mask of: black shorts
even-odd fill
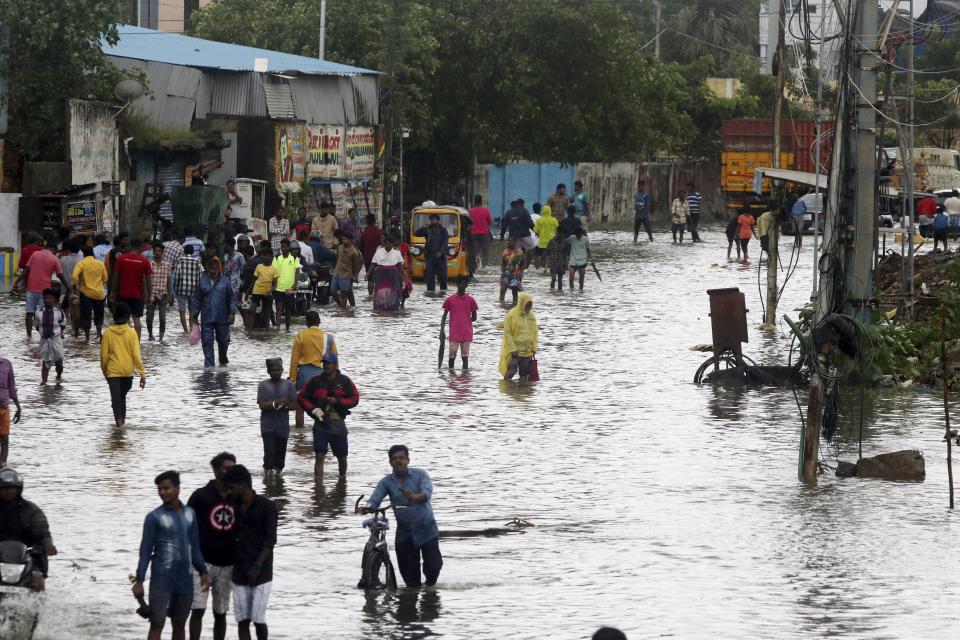
[[[313,428],[313,436],[314,440],[313,445],[314,452],[318,454],[326,454],[328,448],[332,451],[333,455],[338,458],[345,458],[348,454],[348,439],[347,434],[333,434],[327,431],[317,424]]]
[[[276,305],[284,310],[288,309],[288,305],[292,304],[292,296],[286,292],[275,291],[273,294],[273,300]]]
[[[544,255],[546,252],[546,248],[544,247],[542,248],[538,246],[535,250],[535,255],[540,256]]]
[[[746,251],[747,248],[750,241],[750,240],[749,236],[748,238],[742,238],[740,239],[740,243],[742,250]]]
[[[937,240],[946,241],[948,237],[948,229],[945,228],[941,229],[934,229],[934,239]]]
[[[127,298],[121,297],[117,300],[128,306],[131,316],[140,317],[143,315],[144,307],[143,301],[139,299]]]

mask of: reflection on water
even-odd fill
[[[36,338],[28,345],[23,337],[22,302],[0,297],[0,349],[15,365],[25,417],[12,430],[11,460],[26,476],[25,496],[45,508],[61,555],[52,560],[48,610],[37,632],[40,640],[144,637],[126,578],[136,565],[143,516],[158,504],[153,477],[168,468],[181,470],[184,496],[209,480],[209,458],[226,449],[255,474],[255,487],[278,502],[280,521],[273,590],[267,618],[274,636],[285,638],[585,638],[603,624],[621,627],[631,637],[805,638],[832,635],[866,638],[954,638],[960,562],[943,544],[956,537],[955,514],[948,513],[941,402],[933,395],[869,389],[864,395],[863,446],[865,455],[911,447],[925,450],[928,476],[922,485],[824,478],[815,490],[796,481],[799,416],[791,390],[691,384],[692,374],[707,355],[688,348],[711,339],[707,289],[739,285],[752,311],[746,355],[766,363],[784,355],[789,340],[755,331],[761,309],[755,269],[721,263],[727,246],[721,232],[705,233],[703,244],[674,246],[666,236],[634,247],[628,234],[592,234],[603,283],[589,275],[584,293],[549,294],[549,277],[533,271],[525,278],[540,320],[539,383],[502,382],[497,370],[503,314],[493,271],[470,289],[480,307],[469,371],[437,369],[437,335],[442,301],[417,289],[399,314],[374,313],[365,295],[354,309],[323,308],[321,325],[336,336],[343,371],[359,386],[361,403],[348,419],[350,462],[348,477],[314,480],[311,424],[292,429],[283,480],[264,486],[256,390],[268,356],[289,361],[292,330],[248,336],[235,326],[228,367],[203,372],[201,351],[176,330],[164,344],[143,342],[149,385],[130,391],[128,428],[112,428],[107,388],[100,372],[97,346],[67,337],[64,383],[40,388]],[[409,445],[413,465],[429,470],[435,485],[433,506],[442,530],[466,532],[502,527],[517,517],[531,524],[521,535],[451,537],[440,540],[445,566],[436,591],[366,594],[356,588],[366,533],[352,508],[356,497],[369,494],[388,469],[387,450],[395,442]],[[821,450],[828,461],[856,458],[860,416],[859,388],[843,386],[837,443]],[[810,277],[798,270],[780,304],[786,314],[808,300]],[[804,271],[813,259],[807,245],[799,259]]]

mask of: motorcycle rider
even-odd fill
[[[52,556],[57,554],[45,514],[38,506],[22,497],[23,489],[23,477],[11,467],[0,468],[0,541],[14,540],[31,547],[42,549],[44,554],[39,555],[38,566],[42,572],[42,576],[36,576],[33,588],[39,591],[43,589],[43,581],[47,574],[47,556]]]

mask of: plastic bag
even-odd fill
[[[201,338],[201,330],[199,324],[194,324],[188,336],[188,342],[190,346],[196,346],[200,342]]]
[[[536,358],[532,358],[530,362],[529,369],[529,382],[536,382],[540,380],[539,372],[538,367],[538,363]]]

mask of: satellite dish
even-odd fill
[[[139,81],[131,79],[126,79],[117,83],[114,89],[114,95],[119,99],[127,103],[131,102],[138,99],[144,95],[145,91],[144,87]]]

